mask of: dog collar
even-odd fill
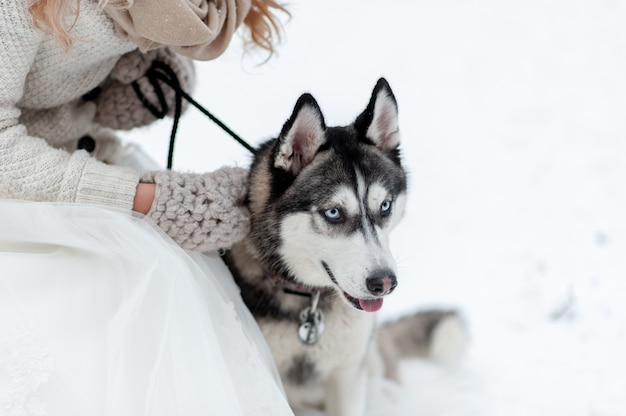
[[[326,289],[306,287],[267,270],[265,272],[266,277],[270,278],[275,287],[282,289],[284,293],[309,297],[309,305],[300,312],[299,319],[299,324],[297,332],[298,337],[303,344],[307,346],[313,346],[318,342],[325,328],[323,312],[318,307],[321,294],[326,291]]]
[[[316,293],[324,291],[323,289],[305,286],[288,279],[271,271],[265,270],[264,273],[266,277],[270,279],[274,286],[284,291],[285,293],[303,296],[312,296]]]

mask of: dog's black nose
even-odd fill
[[[390,293],[394,290],[397,285],[397,281],[396,277],[394,273],[388,270],[381,270],[374,273],[366,279],[366,287],[373,295],[380,296],[386,295]]]

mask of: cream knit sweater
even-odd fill
[[[103,136],[97,126],[85,119],[92,119],[96,111],[94,102],[83,101],[81,97],[96,87],[106,78],[121,55],[136,48],[132,42],[114,37],[113,21],[98,8],[95,0],[81,0],[81,14],[72,32],[77,39],[68,55],[54,39],[34,27],[25,0],[0,0],[0,198],[83,203],[94,203],[131,210],[139,177],[138,173],[129,169],[110,165],[97,160],[111,154],[100,149],[93,157],[84,150],[69,152],[76,149],[76,141],[86,135],[97,137]]]

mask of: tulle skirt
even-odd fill
[[[291,415],[274,365],[257,325],[241,300],[238,289],[220,258],[184,251],[143,217],[96,207],[0,200],[0,415],[51,415],[58,416],[220,415]]]

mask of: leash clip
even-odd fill
[[[309,306],[302,310],[300,314],[300,324],[298,328],[298,337],[303,344],[307,346],[313,346],[318,342],[325,328],[322,311],[318,307],[320,295],[320,291],[316,291],[311,297]]]

